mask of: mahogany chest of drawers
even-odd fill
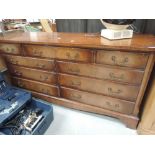
[[[48,101],[53,103],[72,108],[115,117],[121,120],[130,128],[136,128],[139,118],[139,112],[149,77],[154,63],[155,43],[155,37],[150,35],[136,35],[131,39],[112,41],[102,38],[95,34],[80,34],[58,33],[48,33],[42,32],[36,33],[23,33],[11,36],[0,37],[0,53],[5,59],[12,78],[12,83],[17,86],[30,90],[34,96]]]

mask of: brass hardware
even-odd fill
[[[68,51],[66,54],[66,55],[68,59],[72,59],[71,55]]]
[[[2,46],[1,47],[0,46],[1,50],[7,53],[14,53],[15,51],[15,49],[10,47]]]
[[[17,83],[19,87],[24,87],[25,85],[20,81],[17,82]]]
[[[11,48],[11,52],[14,52],[16,50],[13,48]]]
[[[76,55],[71,55],[71,53],[67,52],[66,55],[68,59],[78,59],[79,57],[79,53],[74,54]]]
[[[14,71],[15,75],[20,76],[22,76],[22,73],[19,71],[15,71],[17,70]]]
[[[40,75],[40,79],[43,81],[44,81],[48,80],[48,76],[44,76]]]
[[[78,100],[82,98],[82,96],[78,94],[77,95],[73,94],[70,94],[71,97],[75,99],[79,99]]]
[[[34,56],[41,56],[42,55],[42,51],[40,51],[34,50],[33,53]]]
[[[11,63],[17,65],[18,63],[17,59],[16,62],[12,57],[10,60]]]
[[[109,73],[109,77],[113,80],[123,80],[124,79],[124,75],[122,74],[119,76],[115,76],[115,74],[113,73]]]
[[[36,64],[36,67],[44,69],[42,68],[45,68],[45,64]]]
[[[121,61],[119,62],[116,57],[117,56],[112,56],[111,59],[114,63],[114,64],[119,65],[126,65],[124,64],[128,63],[129,59],[128,61],[128,57],[126,57]]]
[[[6,51],[9,52],[11,50],[7,47],[6,46]]]
[[[111,94],[118,94],[122,93],[122,90],[118,89],[117,91],[113,91],[112,88],[108,88],[108,92]]]
[[[114,109],[119,109],[120,107],[120,105],[118,104],[112,104],[111,102],[107,101],[106,100],[106,105],[111,108]]]
[[[81,81],[71,81],[71,85],[74,86],[81,86]]]
[[[76,53],[74,57],[74,59],[78,59],[79,57],[79,53]]]
[[[41,90],[44,94],[49,95],[50,93],[51,92],[47,89],[42,88]]]

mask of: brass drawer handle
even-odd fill
[[[73,54],[73,56],[70,52],[66,52],[66,55],[68,59],[78,59],[80,55],[78,54],[80,53]]]
[[[108,90],[109,93],[112,94],[118,94],[122,93],[122,90],[118,89],[117,91],[113,91],[113,89],[109,87]]]
[[[16,50],[13,48],[11,48],[11,52],[14,52]]]
[[[15,52],[15,48],[6,46],[4,45],[0,45],[0,50],[5,51],[3,52],[10,53]]]
[[[19,87],[25,87],[24,83],[23,83],[20,81],[18,81],[17,84]]]
[[[15,51],[15,49],[13,48],[5,47],[3,48],[5,52],[10,53],[16,52]]]
[[[42,68],[41,69],[45,68],[45,64],[38,64],[40,63],[36,64],[37,69],[38,68]]]
[[[119,76],[115,76],[115,74],[113,73],[109,73],[109,77],[113,80],[123,80],[124,79],[124,75],[122,74]]]
[[[120,107],[120,105],[118,104],[112,104],[111,102],[107,101],[106,100],[106,105],[111,108],[114,109],[119,109]]]
[[[79,99],[77,100],[82,99],[82,96],[78,94],[74,95],[76,94],[70,94],[71,98],[77,99]]]
[[[22,72],[18,71],[14,70],[16,71],[14,71],[15,75],[20,76],[22,76]]]
[[[3,50],[6,51],[7,53],[11,53],[11,52],[10,48],[7,47]]]
[[[11,63],[17,65],[18,63],[17,59],[16,62],[12,57],[10,60]]]
[[[71,81],[71,85],[74,86],[81,86],[81,81]]]
[[[47,95],[51,94],[49,93],[51,92],[47,89],[42,88],[41,91],[43,93]]]
[[[118,61],[116,57],[117,56],[112,56],[111,59],[112,60],[114,64],[121,65],[126,65],[124,64],[128,63],[129,60],[128,57],[125,57],[122,61]]]
[[[43,81],[47,81],[49,78],[49,77],[45,75],[45,76],[40,75],[40,79]]]
[[[33,53],[34,56],[41,56],[42,55],[42,51],[40,51],[34,50]]]

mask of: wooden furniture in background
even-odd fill
[[[146,94],[144,102],[145,103],[144,110],[142,114],[142,117],[137,129],[138,134],[153,134],[154,136],[155,132],[155,66],[152,74],[151,77],[151,78],[149,82],[148,88],[149,88]]]
[[[49,19],[49,23],[51,28],[53,32],[57,32],[57,28],[56,21],[51,19],[50,21]]]
[[[155,46],[155,37],[151,35],[136,35],[131,39],[110,41],[95,34],[85,34],[53,33],[37,32],[39,33],[32,32],[34,33],[23,33],[12,36],[0,37],[0,52],[6,60],[10,72],[12,76],[12,82],[17,86],[30,90],[33,94],[33,96],[46,100],[50,102],[71,108],[77,109],[110,116],[118,118],[131,128],[136,128],[139,118],[139,110],[141,106],[141,103],[154,62]]]
[[[47,19],[40,19],[41,27],[42,25],[42,30],[45,32],[56,32],[56,23],[53,23]]]

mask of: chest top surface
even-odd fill
[[[98,34],[94,33],[60,33],[56,32],[52,33],[42,32],[24,32],[22,33],[13,34],[2,36],[0,36],[0,42],[3,43],[14,43],[33,44],[49,45],[58,46],[74,47],[91,48],[101,49],[122,50],[126,50],[146,52],[151,52],[155,53],[155,36],[151,35],[143,34],[134,34],[133,39],[115,40],[111,41],[102,37]]]

